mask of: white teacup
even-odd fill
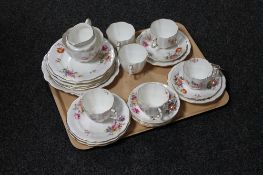
[[[125,22],[115,22],[117,23],[113,23],[107,28],[106,33],[108,38],[115,48],[117,48],[117,51],[123,46],[127,44],[133,43],[135,39],[135,31],[134,27],[130,24]]]
[[[72,58],[76,59],[77,61],[84,62],[88,62],[94,59],[97,54],[101,48],[102,43],[104,38],[102,33],[98,28],[91,26],[90,20],[88,18],[85,23],[80,23],[69,29],[63,34],[62,38],[62,42],[64,45],[66,50]]]
[[[177,40],[176,40],[178,29],[178,28],[177,24],[173,21],[169,19],[160,19],[153,22],[152,23],[150,27],[151,34],[152,34],[154,38],[153,40],[152,47],[167,48],[168,48],[177,44]]]
[[[206,59],[200,58],[191,58],[191,59],[184,62],[183,69],[183,77],[192,89],[206,89],[209,87],[211,87],[211,83],[219,73],[220,67],[217,65],[212,64],[207,61]]]
[[[130,44],[123,46],[120,50],[118,55],[123,69],[126,71],[130,74],[134,74],[138,73],[142,71],[146,63],[146,61],[148,54],[146,50],[143,46],[133,43],[135,44]]]
[[[162,118],[162,115],[163,117],[165,111],[164,109],[166,108],[169,98],[169,92],[162,84],[154,82],[149,82],[151,83],[145,83],[143,86],[139,88],[138,93],[138,103],[140,107],[146,114],[150,115],[153,119],[158,118]]]
[[[103,122],[108,119],[111,118],[116,118],[116,112],[114,108],[114,96],[108,90],[99,88],[95,88],[88,91],[82,96],[82,101],[83,107],[88,116],[92,119],[97,122]]]

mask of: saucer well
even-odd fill
[[[128,102],[127,103],[132,115],[132,117],[134,120],[147,127],[155,127],[164,125],[170,122],[174,118],[178,111],[180,107],[180,101],[179,97],[175,91],[167,85],[156,82],[154,82],[154,83],[160,84],[166,88],[169,92],[169,101],[163,117],[162,118],[156,117],[154,117],[154,118],[145,113],[140,107],[137,100],[138,96],[138,92],[139,88],[143,86],[145,83],[142,84],[133,89],[128,98]]]
[[[219,75],[215,80],[216,84],[212,86],[208,86],[208,88],[206,89],[199,90],[190,88],[190,87],[184,79],[183,76],[183,66],[184,62],[181,62],[173,67],[169,73],[168,76],[168,85],[176,91],[179,95],[182,100],[192,103],[199,103],[197,104],[207,103],[213,101],[219,97],[221,96],[224,91],[226,82],[225,78],[221,71]]]
[[[117,112],[117,119],[109,119],[102,123],[97,122],[92,120],[84,111],[82,104],[81,98],[76,99],[71,105],[67,113],[67,122],[68,128],[73,135],[81,141],[89,145],[95,145],[97,146],[106,144],[116,140],[124,134],[130,122],[130,115],[129,110],[125,102],[118,96],[114,94],[114,108]]]

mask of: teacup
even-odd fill
[[[145,83],[143,86],[139,88],[137,98],[138,96],[138,104],[143,111],[147,114],[154,119],[157,118],[162,118],[163,116],[168,103],[169,97],[169,92],[162,84],[154,82],[149,82],[151,83]]]
[[[173,21],[169,19],[160,19],[153,22],[152,23],[150,27],[151,34],[152,34],[154,38],[152,43],[152,47],[156,47],[158,46],[160,48],[168,48],[173,46],[177,44],[177,40],[176,39],[178,31],[178,27],[176,23]]]
[[[189,60],[184,62],[183,69],[183,77],[191,88],[194,89],[206,89],[210,87],[211,87],[211,83],[215,80],[216,76],[218,76],[220,68],[220,66],[209,63],[206,59],[200,58],[192,58]]]
[[[98,53],[100,49],[103,42],[103,35],[101,31],[97,28],[90,25],[91,24],[89,19],[87,19],[85,23],[80,23],[69,29],[63,34],[62,38],[62,42],[64,45],[66,50],[70,56],[78,61],[83,62],[88,62],[94,59],[95,57]]]
[[[84,110],[91,119],[97,122],[103,122],[110,118],[115,119],[117,114],[114,108],[114,98],[113,94],[108,91],[109,90],[99,88],[95,88],[88,91],[82,96],[82,102]]]
[[[115,22],[117,23],[113,23],[107,28],[106,33],[108,38],[115,48],[117,48],[117,51],[123,46],[127,44],[133,43],[135,39],[135,31],[134,27],[130,24],[125,22]]]
[[[146,63],[146,61],[148,54],[146,50],[143,46],[133,43],[135,44],[129,44],[124,46],[119,50],[119,54],[118,54],[120,62],[122,66],[122,68],[130,74],[134,74],[138,73],[142,71]]]

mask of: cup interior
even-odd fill
[[[167,38],[174,36],[177,32],[178,31],[178,27],[176,23],[173,21],[169,19],[160,19],[155,21],[151,24],[150,28],[151,32],[158,37]]]
[[[69,31],[68,38],[69,42],[73,44],[77,44],[82,42],[87,41],[91,39],[93,35],[93,30],[91,26],[85,23],[81,23],[76,25]]]
[[[106,32],[109,38],[111,38],[117,41],[123,41],[131,39],[131,37],[135,34],[135,30],[133,26],[132,25],[125,22],[116,22],[118,23],[114,23],[110,25]]]
[[[98,88],[87,91],[83,96],[83,106],[87,113],[88,112],[90,114],[101,114],[105,112],[110,110],[112,108],[114,101],[114,97],[108,90],[99,88]]]
[[[185,62],[183,68],[184,73],[188,75],[189,77],[197,79],[203,79],[207,78],[212,74],[213,68],[211,64],[205,59],[199,58],[193,58]]]
[[[129,44],[122,47],[119,52],[119,56],[120,58],[125,60],[132,64],[143,62],[147,57],[147,53],[146,49],[142,46],[138,44]]]
[[[154,108],[162,106],[165,103],[169,100],[169,93],[165,87],[159,84],[152,83],[148,83],[139,88],[138,93],[138,98],[140,102],[149,107],[154,107]]]

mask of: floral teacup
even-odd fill
[[[139,88],[138,93],[138,104],[142,110],[152,118],[162,118],[163,114],[164,116],[165,109],[167,109],[167,105],[169,100],[169,91],[162,85],[158,83],[152,82],[148,83],[146,83],[141,87]]]
[[[191,88],[194,89],[205,89],[210,88],[210,87],[215,85],[216,84],[215,79],[218,75],[220,71],[220,66],[209,63],[206,59],[200,58],[193,58],[189,60],[184,62],[183,69],[183,76],[186,81]]]
[[[158,46],[160,48],[168,48],[173,46],[177,44],[177,40],[176,40],[178,28],[177,24],[173,21],[169,19],[160,19],[153,22],[150,27],[151,34],[153,35],[155,39],[153,40],[152,47],[156,47]]]
[[[113,23],[107,28],[106,33],[108,37],[108,38],[112,44],[113,44],[116,49],[117,47],[117,51],[123,46],[127,44],[133,43],[135,39],[135,31],[134,27],[130,24],[125,22],[115,22],[117,23]]]
[[[123,46],[120,50],[118,55],[123,69],[129,73],[130,74],[134,74],[138,73],[142,71],[146,63],[146,59],[148,54],[145,48],[142,46],[138,44],[130,44]]]
[[[94,59],[100,49],[101,46],[103,42],[103,35],[101,31],[97,28],[92,26],[89,19],[87,19],[85,23],[80,23],[69,29],[63,34],[62,38],[62,42],[65,47],[66,50],[70,56],[78,61],[83,62],[88,62]]]
[[[115,110],[114,107],[114,96],[108,90],[99,88],[95,88],[88,91],[82,96],[82,101],[83,107],[88,116],[89,117],[95,121],[98,122],[103,122],[110,118],[111,118],[115,119],[117,115]]]

